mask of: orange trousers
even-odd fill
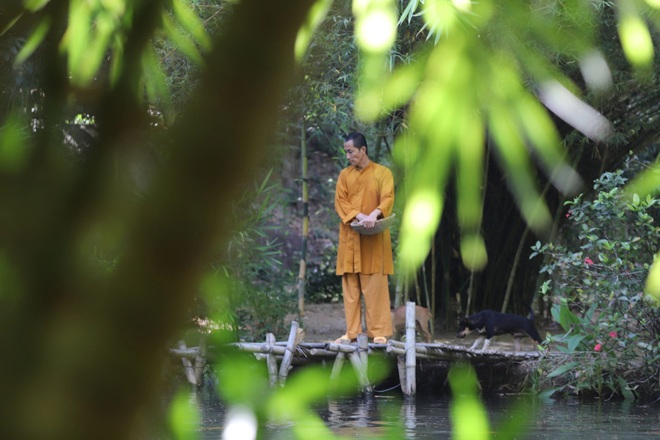
[[[364,295],[367,332],[368,338],[381,337],[389,338],[393,335],[388,282],[388,276],[383,274],[345,273],[342,277],[342,283],[347,333],[348,339],[353,339],[363,332],[361,322],[362,318],[361,295]]]

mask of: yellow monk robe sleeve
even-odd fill
[[[348,191],[349,184],[348,169],[343,169],[339,175],[336,187],[335,200],[335,209],[343,224],[349,224],[360,212],[360,210],[353,206],[349,198]]]
[[[381,167],[379,171],[380,171],[378,178],[380,193],[380,199],[377,207],[382,213],[383,217],[389,217],[392,213],[394,202],[394,185],[393,176],[390,170],[385,167]]]

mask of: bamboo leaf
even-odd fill
[[[89,40],[88,30],[91,20],[91,11],[88,2],[70,2],[69,24],[65,34],[61,42],[61,48],[68,54],[68,68],[72,75],[77,75],[79,65],[81,65],[84,54],[87,48],[87,44]]]
[[[198,65],[203,65],[204,63],[202,56],[194,43],[190,39],[187,34],[183,33],[168,14],[164,13],[163,16],[163,26],[167,36],[181,53]]]
[[[565,194],[574,194],[582,185],[581,177],[566,163],[565,153],[561,147],[561,142],[556,127],[545,109],[529,95],[525,94],[516,101],[517,114],[526,137],[531,141],[555,187]]]
[[[562,365],[551,372],[545,377],[550,378],[551,378],[559,376],[564,374],[579,365],[579,363],[577,362],[570,362]]]
[[[621,15],[618,25],[619,34],[624,53],[629,62],[636,67],[647,67],[653,59],[654,55],[654,47],[648,27],[644,21],[635,10],[634,4],[630,1],[621,1]]]
[[[629,387],[628,383],[627,382],[623,377],[619,376],[617,376],[617,378],[620,390],[625,400],[634,400],[635,396],[633,392]]]
[[[0,171],[7,173],[13,173],[21,170],[27,161],[29,156],[29,149],[25,147],[26,134],[23,127],[20,123],[20,119],[13,113],[9,115],[7,121],[0,131]]]
[[[536,189],[535,181],[531,173],[532,167],[528,157],[522,137],[514,118],[511,114],[509,106],[502,103],[496,103],[489,110],[489,127],[497,144],[498,158],[506,172],[507,179],[510,183],[509,187],[515,197],[516,201],[523,216],[532,229],[536,231],[543,231],[551,222],[551,218],[547,207]]]
[[[193,405],[187,393],[183,392],[177,393],[170,407],[169,420],[171,428],[176,438],[180,440],[193,440],[197,438],[195,427],[201,420],[200,409],[195,405]]]
[[[572,335],[568,338],[567,339],[567,347],[570,352],[573,352],[587,335],[577,334],[576,335]]]
[[[37,25],[30,35],[26,42],[17,55],[14,64],[18,65],[24,62],[28,58],[30,57],[43,41],[51,27],[51,21],[49,17],[44,17]]]
[[[88,44],[81,58],[79,63],[72,72],[73,79],[80,84],[87,84],[95,77],[105,57],[112,36],[116,29],[116,23],[114,17],[104,12],[96,14],[94,26],[94,33],[89,35],[88,40]]]
[[[185,31],[192,35],[196,43],[200,45],[205,50],[209,50],[212,44],[211,40],[199,18],[188,4],[182,0],[173,0],[173,8],[174,14],[178,21]]]
[[[25,9],[31,12],[36,12],[41,9],[48,4],[50,0],[24,0],[23,3]]]
[[[639,173],[625,188],[625,193],[627,197],[634,197],[634,195],[644,197],[648,195],[660,194],[660,162],[656,162],[647,169]]]
[[[569,331],[573,328],[574,324],[579,324],[580,321],[578,317],[574,314],[570,310],[566,304],[556,304],[552,306],[551,312],[553,317],[562,327],[565,331]]]
[[[655,255],[654,262],[651,267],[649,273],[645,286],[645,292],[656,300],[656,304],[660,304],[660,252]]]
[[[411,21],[417,8],[418,2],[418,0],[410,0],[402,12],[400,16],[399,20],[397,24],[400,26],[407,18],[408,24]]]
[[[386,80],[382,88],[382,99],[381,112],[379,116],[383,116],[387,112],[394,108],[400,107],[411,99],[418,88],[422,79],[423,69],[423,63],[410,63],[397,67],[391,75]]]
[[[547,399],[551,397],[554,393],[563,389],[563,387],[558,387],[554,388],[548,389],[539,394],[539,398],[543,399]]]
[[[326,16],[328,11],[334,0],[317,0],[312,7],[303,25],[300,29],[297,36],[294,49],[296,58],[299,62],[301,60],[310,44],[310,43],[315,32]]]
[[[144,74],[143,79],[145,90],[149,99],[155,102],[161,102],[163,111],[166,119],[168,123],[173,122],[174,116],[174,112],[169,91],[167,85],[165,76],[160,67],[159,61],[157,56],[153,50],[147,48],[142,55],[142,62]]]

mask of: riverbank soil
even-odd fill
[[[305,304],[305,316],[301,321],[297,315],[291,314],[286,317],[286,325],[290,326],[292,321],[297,321],[305,332],[304,342],[323,342],[334,341],[346,331],[343,303],[334,304]],[[457,338],[453,332],[435,332],[434,337],[434,342],[439,342],[470,347],[476,339],[477,335],[470,335],[462,339]],[[514,340],[509,334],[493,337],[489,350],[514,351]],[[522,351],[530,351],[535,350],[535,345],[530,338],[522,338]],[[542,328],[537,328],[544,338],[545,334]],[[418,335],[418,341],[422,341]]]

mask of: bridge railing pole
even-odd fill
[[[416,395],[416,349],[415,345],[416,341],[416,329],[415,306],[415,302],[406,302],[406,330],[405,353],[406,383],[403,392],[405,397],[412,398]]]

